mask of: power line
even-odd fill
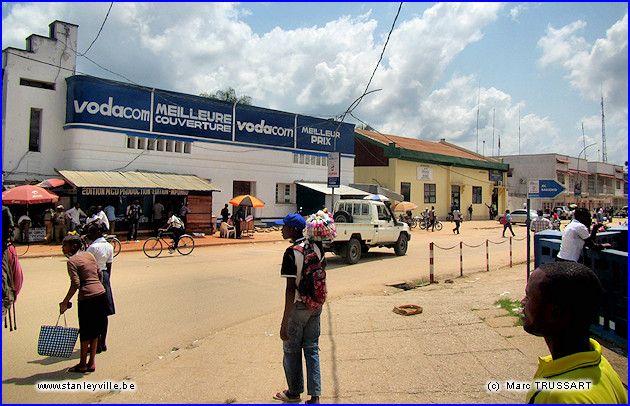
[[[394,28],[402,7],[403,2],[401,2],[396,15],[389,32],[378,61],[362,95],[351,104],[346,111],[342,116],[340,121],[343,122],[346,115],[350,113],[357,108],[360,103],[365,95],[367,95],[369,87],[382,60],[385,51]]]
[[[98,38],[106,22],[112,8],[113,4],[113,2],[111,2],[108,11],[100,28],[95,38],[87,49],[83,53],[81,56],[85,56],[92,46],[96,41]]]

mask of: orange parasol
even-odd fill
[[[258,207],[264,207],[265,203],[253,196],[249,195],[241,195],[234,198],[228,202],[235,206],[245,206],[257,208]]]

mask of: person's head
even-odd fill
[[[94,241],[99,238],[102,237],[103,232],[102,225],[95,222],[91,222],[89,226],[87,232],[87,236],[89,240]]]
[[[225,207],[226,208],[228,208],[228,204],[226,202]]]
[[[576,208],[574,214],[574,218],[578,221],[583,224],[589,229],[592,223],[592,218],[590,213],[588,209],[584,208]]]
[[[543,212],[542,210],[538,210],[537,213],[538,217],[542,218],[543,216]]]
[[[81,208],[80,207],[80,205],[78,201],[74,203],[74,207],[77,209]]]
[[[306,222],[302,216],[296,213],[291,213],[286,216],[283,220],[276,220],[275,223],[283,226],[282,231],[282,235],[284,239],[288,239],[295,240],[303,237],[303,231],[306,226]]]
[[[95,207],[97,208],[96,209],[97,213],[103,210],[103,206],[99,205]]]
[[[597,315],[602,302],[603,290],[598,278],[592,270],[582,264],[567,261],[543,264],[530,275],[526,289],[526,295],[521,302],[523,309],[522,317],[524,330],[531,334],[547,338],[552,337],[558,333],[573,333],[587,335],[591,324]]]
[[[62,250],[65,255],[69,257],[77,253],[81,245],[81,237],[77,234],[70,234],[65,237],[62,241]]]
[[[510,210],[508,209],[506,209],[505,213],[508,214],[510,213]]]
[[[135,199],[137,200],[133,200],[135,201],[133,202],[135,205],[139,205],[139,200]]]
[[[434,210],[434,206],[431,206],[431,210]]]
[[[63,211],[64,209],[63,205],[58,205],[57,207],[56,205],[56,210],[59,212]]]
[[[168,210],[167,215],[169,218],[173,216],[173,211],[169,211]]]

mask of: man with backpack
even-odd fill
[[[284,253],[281,270],[281,276],[286,278],[285,304],[280,333],[283,344],[284,353],[283,364],[289,389],[276,393],[274,399],[289,403],[301,403],[301,394],[304,390],[304,381],[302,369],[302,350],[306,361],[308,395],[312,397],[304,403],[320,403],[321,387],[321,379],[319,357],[320,316],[326,296],[325,271],[326,263],[322,248],[304,237],[302,233],[307,224],[301,215],[293,213],[275,223],[283,225],[282,236],[293,243]]]
[[[127,215],[129,231],[128,236],[127,243],[132,241],[139,242],[137,235],[138,231],[139,223],[140,218],[142,214],[142,209],[140,205],[138,200],[134,200],[132,204],[127,207],[126,215]]]

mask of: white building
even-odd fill
[[[194,175],[207,180],[222,191],[212,193],[212,212],[215,216],[232,197],[250,193],[265,202],[265,207],[254,209],[253,215],[259,219],[281,218],[297,209],[298,182],[308,185],[328,181],[328,153],[340,152],[340,184],[347,185],[354,181],[354,125],[251,106],[236,105],[228,102],[75,74],[78,26],[57,21],[50,24],[50,38],[32,35],[26,39],[26,50],[11,48],[3,49],[3,183],[22,183],[26,180],[59,177],[58,171],[153,172]],[[143,200],[145,212],[151,208],[156,195],[148,195]],[[321,204],[331,205],[330,197],[322,198]],[[85,198],[79,189],[73,199]],[[118,204],[124,210],[123,191]]]
[[[608,163],[592,162],[561,154],[551,153],[547,154],[516,155],[496,157],[510,165],[507,181],[509,193],[508,205],[513,208],[523,208],[527,198],[528,190],[528,181],[549,179],[555,180],[567,189],[554,199],[535,198],[531,200],[531,208],[544,210],[559,206],[567,206],[574,203],[581,207],[585,207],[591,210],[601,207],[613,207],[617,209],[627,205],[627,171],[621,166]],[[579,194],[576,188],[576,181],[580,185]]]

